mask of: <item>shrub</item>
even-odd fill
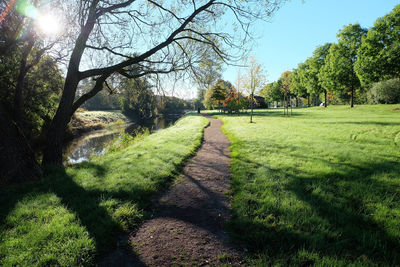
[[[368,94],[368,97],[370,101],[376,104],[380,103],[383,104],[393,104],[400,103],[400,79],[398,78],[394,78],[396,79],[392,79],[380,82],[375,83],[371,88]]]

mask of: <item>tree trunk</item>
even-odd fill
[[[312,95],[308,94],[308,107],[312,106],[311,105],[311,99],[310,101],[311,96]]]
[[[253,111],[254,99],[254,94],[252,91],[251,96],[251,108],[250,123],[254,122],[253,121],[252,119],[253,115]]]
[[[19,122],[20,122],[22,118],[23,100],[23,89],[25,81],[25,79],[26,71],[21,69],[17,78],[17,82],[15,90],[13,108],[13,117],[14,121]]]
[[[328,91],[324,90],[324,105],[325,109],[327,106],[327,92]]]
[[[73,114],[73,103],[75,96],[77,86],[79,82],[75,74],[70,76],[67,76],[64,88],[63,93],[59,106],[55,115],[52,121],[48,130],[46,142],[43,154],[42,166],[53,165],[62,166],[62,151],[65,133],[66,128]]]
[[[7,112],[4,107],[0,103],[0,188],[6,184],[17,183],[41,177],[42,173],[39,165],[36,160],[33,152],[25,138],[17,126],[9,117]]]
[[[77,87],[81,78],[80,76],[79,67],[83,53],[84,52],[89,35],[93,29],[96,19],[96,7],[99,1],[93,1],[89,12],[87,22],[81,30],[81,32],[75,42],[75,45],[70,58],[62,95],[57,111],[48,129],[46,143],[43,152],[42,166],[53,165],[62,166],[62,150],[65,133],[66,128],[74,112],[74,101]],[[90,93],[88,97],[90,98]]]
[[[351,91],[350,107],[353,108],[354,106],[354,89],[352,86]]]
[[[15,122],[19,123],[22,117],[23,109],[23,89],[25,81],[25,78],[28,70],[27,65],[27,59],[32,49],[34,44],[33,39],[30,39],[26,47],[23,48],[23,53],[22,51],[20,66],[18,75],[17,80],[16,87],[14,95],[13,112],[13,117]]]

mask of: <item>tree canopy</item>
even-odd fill
[[[356,73],[363,84],[367,84],[371,83],[400,77],[400,5],[397,5],[392,12],[376,20],[374,26],[369,29],[367,36],[363,38],[362,43],[358,51],[358,56],[355,65]]]
[[[360,87],[360,81],[354,70],[354,64],[357,58],[357,53],[362,41],[362,37],[366,35],[367,31],[358,24],[351,24],[344,27],[338,34],[338,43],[330,45],[329,52],[326,57],[325,64],[321,69],[319,76],[323,88],[336,88],[334,89],[352,93],[351,94],[350,106],[353,107],[354,91]]]

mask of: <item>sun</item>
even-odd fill
[[[59,22],[54,16],[50,15],[40,15],[36,20],[36,24],[38,28],[43,34],[48,35],[55,35],[61,32],[61,26]]]

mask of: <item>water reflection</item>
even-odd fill
[[[113,141],[113,140],[124,132],[129,134],[134,135],[138,132],[148,129],[151,133],[166,128],[175,122],[181,116],[170,116],[166,117],[158,117],[153,120],[147,121],[143,123],[132,123],[125,125],[125,129],[113,130],[114,131],[104,130],[96,131],[82,137],[75,139],[66,146],[64,154],[66,164],[76,164],[84,161],[88,161],[91,156],[96,155],[102,155],[106,152],[107,148]]]

